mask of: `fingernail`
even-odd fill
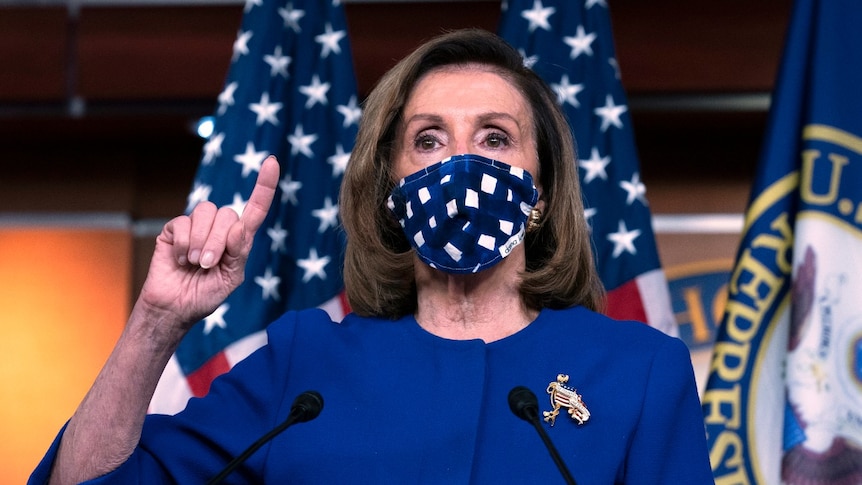
[[[186,256],[184,255],[182,255],[178,257],[178,264],[181,266],[185,266],[188,262],[188,260]]]
[[[189,261],[193,263],[193,264],[197,263],[199,264],[200,263],[200,259],[201,251],[196,249],[196,250],[191,251],[189,254]]]
[[[201,267],[207,269],[213,266],[214,260],[214,255],[212,251],[207,251],[202,255],[200,263]]]

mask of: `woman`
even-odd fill
[[[99,482],[198,483],[215,475],[250,444],[286,418],[294,397],[310,388],[323,394],[327,408],[314,420],[287,430],[255,453],[228,477],[235,483],[537,483],[560,480],[559,472],[533,428],[511,413],[506,399],[512,387],[525,386],[543,397],[544,426],[578,484],[712,483],[700,408],[685,344],[639,323],[612,321],[594,312],[602,302],[602,290],[594,272],[575,170],[572,137],[549,89],[521,63],[520,55],[491,33],[469,30],[444,35],[422,46],[387,74],[367,100],[362,124],[342,188],[341,210],[348,239],[344,273],[352,313],[336,325],[321,311],[290,312],[268,327],[268,344],[214,383],[207,398],[193,400],[178,416],[144,416],[160,371],[190,324],[212,311],[239,282],[252,239],[272,199],[279,175],[272,158],[262,167],[255,191],[242,217],[206,204],[168,223],[159,237],[149,275],[122,337],[94,386],[34,474],[32,482],[70,483],[100,477]]]

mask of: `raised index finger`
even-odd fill
[[[253,235],[263,223],[272,203],[278,182],[280,169],[279,164],[275,156],[270,155],[262,164],[255,186],[245,207],[242,213],[241,219],[243,223],[243,227],[247,234]]]

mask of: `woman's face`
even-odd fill
[[[525,98],[508,80],[480,65],[451,66],[432,71],[419,80],[404,107],[403,122],[399,129],[394,164],[395,175],[399,179],[453,155],[469,153],[481,155],[527,170],[538,181],[538,164],[533,121],[530,108]]]

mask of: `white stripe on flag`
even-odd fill
[[[675,337],[679,337],[679,330],[672,308],[669,304],[671,300],[667,281],[663,270],[659,268],[643,273],[636,277],[636,282],[648,323],[662,332]]]
[[[173,355],[165,368],[154,393],[148,412],[152,414],[175,414],[183,409],[188,401],[193,395],[191,390],[179,365],[176,355]]]
[[[247,336],[232,343],[224,349],[225,358],[231,368],[239,362],[246,358],[252,353],[265,345],[268,341],[267,333],[265,329]]]

